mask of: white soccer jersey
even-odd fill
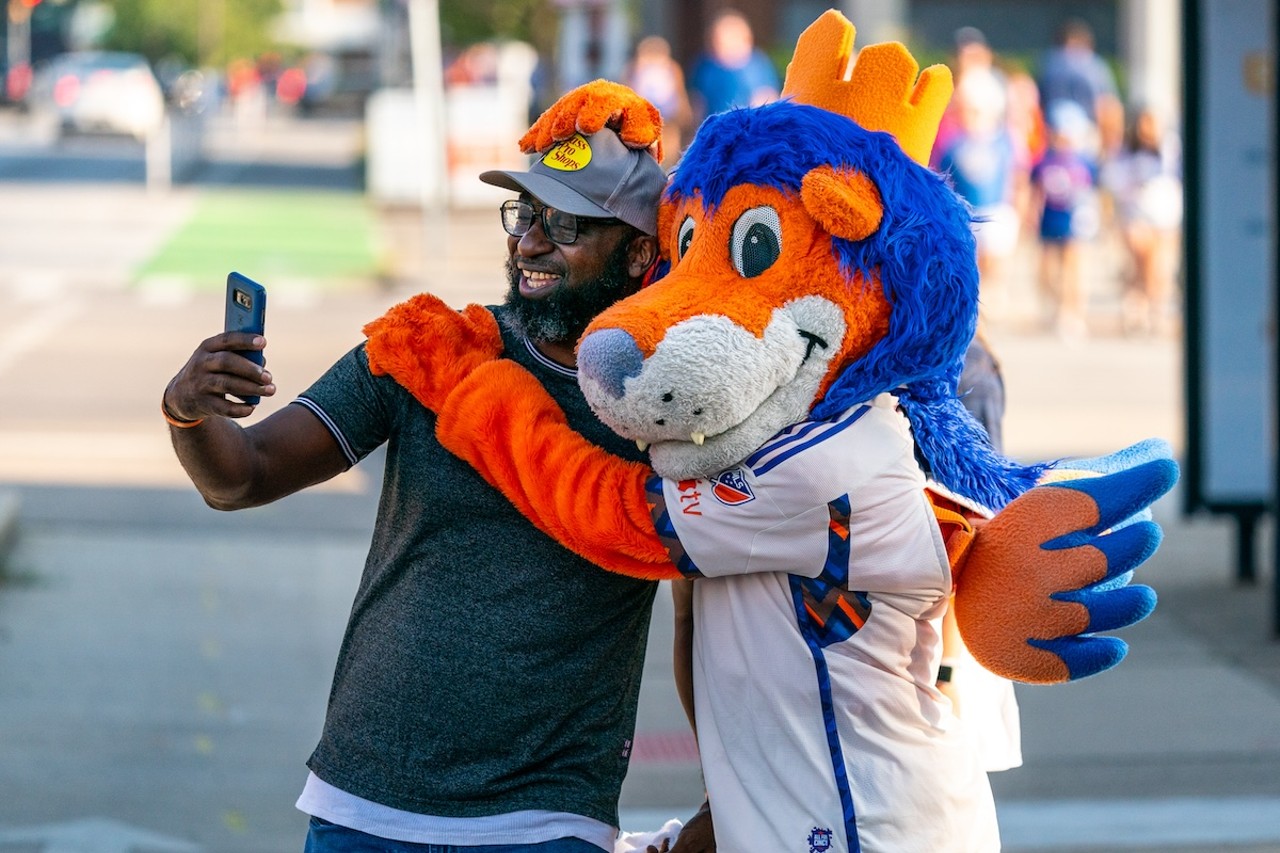
[[[705,577],[694,586],[694,688],[699,747],[720,849],[728,853],[858,851],[892,853],[999,850],[998,831],[989,784],[974,745],[934,685],[941,647],[939,624],[952,585],[948,561],[915,457],[909,427],[893,396],[885,394],[832,420],[799,424],[781,433],[738,467],[709,479],[662,483],[665,512],[657,522],[683,571]]]

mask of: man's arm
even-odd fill
[[[674,608],[673,673],[678,696],[696,738],[696,726],[694,706],[692,667],[693,634],[694,630],[692,602],[694,580],[675,579],[670,582]]]
[[[178,459],[209,506],[223,511],[262,505],[342,473],[349,465],[331,432],[310,412],[298,406],[288,406],[249,428],[243,428],[233,420],[250,415],[256,407],[228,399],[225,395],[272,397],[276,391],[270,372],[239,355],[235,350],[264,349],[263,338],[242,333],[224,333],[205,340],[166,388],[161,403],[169,419],[171,439]]]

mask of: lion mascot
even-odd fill
[[[695,578],[693,678],[698,745],[719,848],[726,851],[986,851],[999,849],[994,804],[974,743],[936,686],[941,654],[940,621],[951,600],[967,648],[987,670],[1020,682],[1059,683],[1102,672],[1124,657],[1125,643],[1103,633],[1143,619],[1156,604],[1153,590],[1128,581],[1160,541],[1148,508],[1178,477],[1166,443],[1151,440],[1099,460],[1022,465],[999,455],[956,396],[957,381],[977,317],[977,274],[969,208],[925,162],[953,85],[946,67],[919,68],[903,46],[886,42],[854,52],[854,27],[830,10],[800,36],[780,102],[707,118],[673,172],[658,214],[665,275],[596,317],[578,343],[578,382],[601,421],[649,451],[652,468],[611,457],[574,433],[542,386],[501,352],[493,317],[481,308],[456,313],[422,296],[367,327],[371,366],[394,376],[437,413],[439,438],[551,536],[607,569],[649,578]],[[592,134],[608,123],[639,148],[657,139],[652,110],[623,88],[599,80],[568,95],[543,115],[523,143],[542,153],[576,133]]]

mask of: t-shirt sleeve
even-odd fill
[[[335,437],[350,466],[354,465],[383,443],[389,435],[394,407],[392,395],[397,387],[389,376],[374,376],[370,371],[363,342],[350,351],[295,400],[292,404],[304,406],[319,418]]]

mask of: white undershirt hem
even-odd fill
[[[393,808],[352,795],[323,781],[313,773],[309,773],[304,789],[296,804],[299,810],[337,825],[387,839],[422,844],[458,845],[535,844],[562,838],[580,838],[608,851],[613,851],[617,828],[585,816],[541,810],[527,810],[488,816],[460,818],[425,815]]]

